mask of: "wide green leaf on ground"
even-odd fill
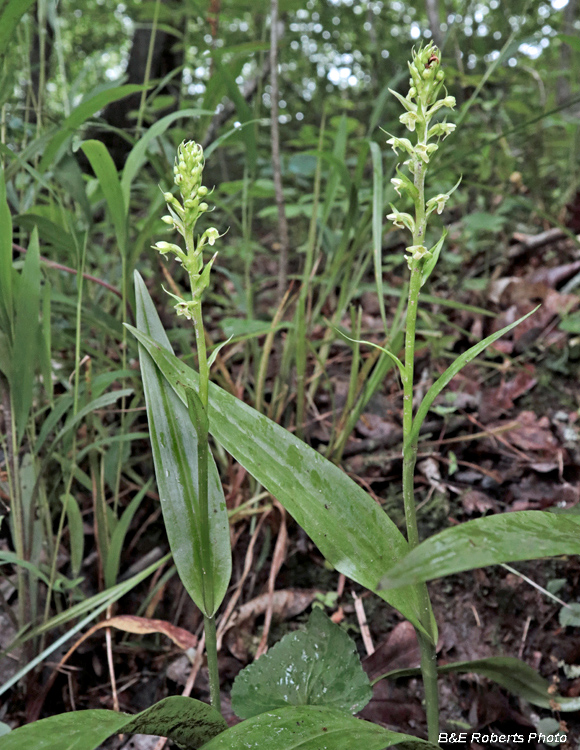
[[[407,543],[400,531],[374,500],[339,468],[285,429],[222,389],[210,383],[209,396],[209,430],[218,442],[283,505],[316,544],[324,556],[337,570],[374,592],[382,575],[404,556],[408,549]],[[147,325],[139,325],[139,330],[128,326],[185,404],[184,385],[197,389],[198,375],[175,356],[143,280],[136,274],[136,295],[138,314]],[[431,613],[422,612],[419,603],[419,588],[410,587],[402,590],[376,592],[413,624],[436,641],[436,627]]]
[[[378,725],[361,720],[342,712],[324,707],[312,706],[296,706],[263,713],[231,728],[219,735],[203,746],[203,750],[241,750],[241,748],[256,748],[256,750],[351,750],[363,745],[365,750],[383,750],[394,745],[402,749],[410,750],[414,748],[437,750],[437,746],[411,736],[390,731]]]
[[[165,524],[173,556],[180,578],[196,605],[209,617],[213,616],[221,603],[228,587],[231,573],[231,554],[228,517],[224,494],[215,462],[210,454],[208,463],[209,545],[203,532],[204,515],[199,503],[198,457],[198,439],[187,408],[161,373],[143,346],[139,346],[139,352],[158,490]],[[140,304],[137,310],[137,323],[142,330],[151,331]]]
[[[523,698],[532,704],[540,707],[567,712],[580,710],[580,698],[569,698],[563,697],[551,691],[551,683],[544,679],[530,666],[521,660],[511,657],[490,657],[485,659],[450,663],[438,667],[438,674],[457,673],[474,673],[485,677],[495,682],[514,694]],[[420,675],[420,669],[393,670],[384,676],[389,679],[394,679]],[[384,678],[375,679],[373,684]]]
[[[306,630],[287,634],[263,656],[240,672],[236,678],[231,693],[233,710],[241,718],[247,719],[261,713],[290,705],[319,705],[354,713],[361,711],[372,697],[370,682],[362,667],[354,642],[342,628],[334,623],[320,608],[315,608],[310,615]]]
[[[22,750],[26,748],[37,750],[95,750],[109,737],[117,732],[157,735],[168,737],[188,750],[196,750],[227,728],[225,721],[215,709],[206,704],[191,698],[175,696],[163,700],[135,716],[108,710],[99,709],[69,712],[38,721],[12,731],[0,739],[0,750]]]
[[[395,588],[426,581],[467,570],[496,564],[570,554],[580,554],[580,517],[555,514],[542,511],[518,511],[476,519],[445,530],[425,540],[390,569],[381,581],[380,586],[386,588]]]

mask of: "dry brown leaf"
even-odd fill
[[[198,641],[197,637],[186,630],[163,620],[146,618],[130,615],[121,615],[109,619],[97,624],[92,630],[92,632],[103,627],[113,627],[122,631],[141,635],[155,633],[162,633],[172,640],[178,647],[184,650],[195,649]]]
[[[480,420],[485,423],[498,418],[513,408],[516,399],[533,388],[537,382],[533,365],[527,365],[514,377],[507,381],[502,381],[498,387],[491,389],[485,389],[482,396],[479,414]]]
[[[463,506],[467,514],[480,513],[484,513],[490,510],[497,510],[497,505],[493,499],[483,492],[474,489],[468,491],[462,495],[461,500]]]
[[[518,426],[505,433],[505,437],[513,444],[525,451],[539,451],[551,454],[555,453],[558,448],[558,441],[551,431],[548,417],[545,416],[538,418],[534,412],[529,411],[525,411],[520,413],[517,418]]]
[[[420,663],[420,651],[419,646],[414,628],[407,620],[398,624],[376,648],[374,652],[363,660],[363,666],[369,677],[372,680],[390,671],[417,667]]]
[[[319,589],[284,589],[274,592],[272,599],[272,613],[280,619],[290,619],[305,610],[319,593]],[[228,625],[228,629],[249,619],[265,614],[270,597],[268,592],[256,597],[240,607]]]

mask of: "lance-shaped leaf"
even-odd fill
[[[421,286],[424,286],[436,265],[438,261],[442,247],[447,235],[447,231],[446,228],[443,232],[441,237],[435,245],[430,250],[430,256],[423,265],[422,274]]]
[[[87,140],[80,145],[82,149],[88,159],[100,185],[107,204],[114,228],[118,246],[122,256],[126,256],[127,246],[127,208],[114,162],[103,142],[95,140]]]
[[[340,469],[282,427],[210,382],[209,395],[209,430],[217,441],[271,493],[276,497],[312,539],[325,557],[337,570],[371,590],[377,591],[377,582],[408,550],[407,542],[397,527],[372,498]],[[128,326],[185,403],[183,385],[197,389],[198,374],[183,363],[173,354],[156,310],[141,277],[135,273],[139,329]],[[420,588],[411,588],[377,593],[429,637],[436,640],[436,627],[431,611],[425,613],[420,606]]]
[[[176,696],[165,699],[136,715],[101,709],[69,712],[32,723],[12,731],[1,739],[2,750],[22,750],[26,748],[37,750],[96,750],[109,736],[120,732],[166,736],[189,750],[196,750],[226,729],[227,725],[219,713],[211,706],[191,698]]]
[[[140,360],[157,482],[165,524],[173,556],[182,582],[197,606],[209,617],[214,614],[224,597],[231,576],[231,557],[227,511],[223,491],[215,462],[210,454],[208,465],[208,513],[209,535],[205,533],[206,515],[199,502],[198,459],[198,437],[187,407],[169,384],[144,348],[140,346]],[[151,332],[150,324],[144,314],[143,305],[138,305],[137,321],[141,330]]]
[[[516,321],[489,336],[459,356],[445,371],[429,389],[425,395],[415,416],[410,434],[405,445],[411,444],[417,439],[423,422],[435,399],[452,379],[466,365],[482,352],[491,344],[532,315],[539,308],[539,304],[536,308]]]
[[[237,750],[243,748],[255,748],[261,750],[351,750],[360,746],[367,750],[383,750],[394,745],[402,750],[423,749],[438,750],[438,746],[408,735],[390,731],[378,725],[355,718],[346,713],[333,709],[311,706],[299,706],[266,712],[240,723],[217,736],[204,746],[202,750]]]
[[[530,666],[521,660],[511,657],[491,657],[484,659],[449,663],[438,667],[438,674],[457,673],[472,673],[481,675],[497,683],[514,694],[523,698],[534,705],[560,711],[575,711],[580,710],[580,698],[576,697],[571,698],[563,697],[553,691],[552,684],[543,678]],[[384,678],[393,679],[421,675],[421,670],[417,669],[396,670],[374,680],[373,684]]]
[[[432,536],[417,546],[393,567],[382,580],[380,587],[395,588],[426,581],[467,570],[496,564],[570,554],[580,554],[580,517],[567,514],[554,514],[542,511],[518,511],[476,519],[445,530]]]

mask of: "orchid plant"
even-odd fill
[[[290,432],[210,382],[211,357],[207,357],[201,302],[215,257],[205,262],[203,252],[221,236],[213,226],[195,238],[196,223],[208,210],[208,189],[202,185],[203,150],[192,140],[180,145],[173,174],[181,199],[169,191],[164,194],[169,213],[163,220],[184,238],[185,247],[161,239],[154,247],[164,255],[173,254],[186,270],[192,292],[189,300],[174,293],[176,313],[193,322],[198,362],[197,372],[176,357],[142,278],[136,274],[137,327],[128,326],[138,342],[159,496],[173,557],[184,586],[203,614],[212,707],[190,698],[169,697],[133,717],[111,711],[87,711],[52,717],[16,730],[0,740],[1,750],[19,750],[23,747],[60,750],[64,732],[78,750],[94,750],[107,737],[119,731],[162,734],[188,750],[233,750],[242,747],[276,750],[304,747],[342,750],[364,743],[367,750],[381,750],[393,746],[436,748],[440,739],[436,655],[437,631],[426,584],[431,579],[479,567],[538,557],[580,553],[580,517],[527,510],[477,519],[449,528],[420,543],[413,486],[420,428],[435,399],[461,368],[521,321],[517,321],[483,339],[459,356],[433,383],[415,410],[413,402],[415,335],[420,291],[435,267],[445,240],[445,233],[429,248],[426,238],[427,221],[434,212],[441,214],[454,189],[426,198],[426,174],[442,140],[453,132],[455,125],[439,119],[443,109],[452,110],[456,100],[445,92],[439,50],[432,44],[412,52],[408,95],[392,92],[405,109],[399,119],[413,137],[389,137],[388,144],[406,159],[392,181],[396,192],[414,205],[414,215],[393,207],[388,219],[413,235],[406,256],[410,273],[403,361],[395,353],[382,349],[396,364],[403,384],[403,497],[407,532],[405,537],[378,503],[342,470]],[[266,654],[240,672],[232,687],[232,707],[243,722],[228,728],[221,714],[215,617],[229,585],[231,570],[228,518],[222,486],[209,447],[209,434],[290,512],[334,568],[382,598],[413,625],[420,645],[429,741],[397,733],[353,717],[370,699],[373,691],[350,638],[321,611],[313,611],[305,631],[289,634]],[[580,699],[559,697],[525,662],[500,657],[444,665],[445,672],[479,672],[543,708],[578,711]],[[407,676],[415,670],[404,670],[377,678]]]

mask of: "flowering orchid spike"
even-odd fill
[[[398,155],[401,151],[407,158],[403,163],[411,174],[410,179],[397,167],[397,174],[391,181],[397,193],[411,199],[415,207],[415,216],[400,211],[391,204],[392,212],[387,217],[397,227],[406,228],[412,233],[412,241],[407,248],[407,259],[411,272],[430,273],[441,249],[441,243],[436,243],[436,254],[426,248],[426,223],[433,212],[442,213],[449,198],[455,188],[426,200],[425,191],[425,177],[432,159],[439,147],[439,142],[455,131],[455,124],[444,121],[431,123],[432,118],[444,108],[453,109],[456,103],[454,97],[447,94],[444,88],[444,74],[441,69],[440,51],[432,42],[425,46],[413,51],[409,67],[410,79],[407,97],[392,91],[405,110],[398,119],[412,135],[412,139],[389,135],[387,142]]]
[[[209,284],[209,275],[215,256],[204,266],[203,249],[206,245],[212,246],[222,236],[215,227],[209,227],[196,241],[194,234],[196,224],[201,215],[209,210],[209,206],[205,199],[210,192],[206,186],[202,185],[204,158],[202,146],[194,141],[183,141],[178,148],[173,170],[175,184],[179,190],[181,200],[169,191],[163,193],[169,214],[161,218],[163,222],[178,232],[184,238],[186,247],[184,252],[178,245],[164,241],[158,241],[153,247],[166,257],[169,253],[174,255],[188,273],[192,295],[191,302],[178,298],[178,303],[175,307],[177,313],[191,319],[193,315],[193,306],[201,304],[201,296]]]

